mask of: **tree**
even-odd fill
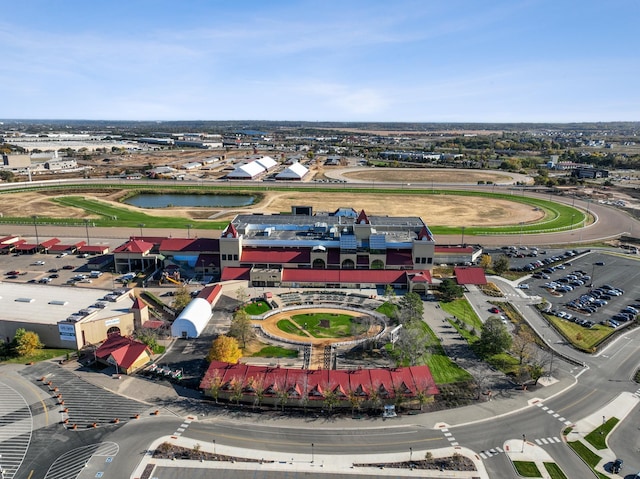
[[[463,296],[464,290],[461,286],[457,284],[454,280],[448,278],[441,281],[438,290],[442,296],[443,301],[449,302],[455,299]]]
[[[413,321],[422,321],[424,310],[424,306],[422,300],[418,294],[413,292],[409,292],[402,297],[399,302],[399,315],[398,315],[400,323],[404,325]]]
[[[32,354],[43,347],[43,345],[40,341],[38,334],[32,331],[28,331],[23,328],[16,329],[16,331],[13,342],[14,344],[13,348],[18,356],[28,356]]]
[[[398,334],[398,339],[394,347],[396,351],[398,365],[408,365],[413,366],[422,362],[427,351],[428,345],[428,337],[420,325],[416,325],[408,324],[401,329]]]
[[[234,338],[229,337],[225,335],[222,335],[213,341],[212,346],[207,356],[207,361],[221,361],[235,364],[242,357],[242,353],[239,348],[238,341]]]
[[[249,297],[247,292],[246,292],[245,288],[241,287],[240,287],[236,289],[236,298],[240,303],[242,305],[246,303]]]
[[[510,265],[509,258],[505,255],[500,255],[493,264],[493,269],[496,274],[501,274],[505,272],[509,269]]]
[[[489,355],[499,354],[507,350],[511,347],[512,339],[506,328],[502,323],[501,319],[497,317],[489,317],[483,325],[481,331],[481,335],[479,341],[476,343],[480,349],[482,353]]]
[[[396,299],[396,295],[395,290],[391,284],[386,284],[385,289],[384,296],[386,297],[386,301],[391,304],[395,304]]]
[[[531,331],[521,327],[513,339],[512,343],[511,350],[519,360],[519,365],[521,366],[526,363],[532,353],[535,346],[535,338]]]
[[[246,348],[247,343],[255,338],[255,334],[251,320],[247,312],[243,309],[238,309],[235,313],[231,323],[228,335],[236,339],[241,342],[242,348]]]
[[[216,372],[215,376],[212,379],[209,389],[209,391],[211,395],[214,399],[216,404],[218,403],[218,399],[219,395],[222,385],[222,379],[218,373]]]
[[[482,267],[483,268],[485,272],[491,268],[492,266],[492,258],[490,254],[482,254],[480,260],[480,267]]]
[[[134,332],[136,339],[145,344],[154,352],[157,350],[158,346],[157,337],[157,333],[150,329],[141,329]]]
[[[192,299],[188,290],[183,284],[182,286],[176,288],[175,297],[173,304],[174,309],[179,313],[189,304]]]
[[[1,170],[0,173],[0,181],[10,182],[14,182],[15,176],[13,172],[8,170]]]

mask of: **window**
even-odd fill
[[[233,255],[233,260],[236,261],[238,261],[238,255],[236,254]]]
[[[430,256],[427,260],[427,264],[432,264],[433,262],[433,258],[431,257]]]
[[[227,260],[227,256],[226,254],[222,254],[221,257],[222,260],[225,261]]]

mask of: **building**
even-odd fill
[[[278,180],[301,181],[304,177],[308,175],[309,169],[303,165],[297,162],[292,164],[285,169],[281,172],[276,175],[275,179]]]
[[[226,178],[240,180],[252,180],[261,176],[274,169],[278,164],[274,159],[268,156],[264,156],[239,165],[230,173],[226,175]]]
[[[135,324],[139,328],[143,319],[138,311],[131,308],[131,300],[128,290],[121,290],[115,293],[103,290],[88,288],[75,288],[50,285],[46,287],[32,284],[3,283],[0,301],[0,338],[10,342],[15,335],[16,330],[20,328],[36,332],[47,347],[58,348],[80,349],[85,346],[102,342],[111,334],[129,335],[133,333]]]
[[[597,178],[607,178],[609,175],[609,171],[607,170],[590,167],[580,167],[574,169],[571,173],[571,177],[596,179]]]
[[[112,334],[95,350],[95,357],[97,361],[105,365],[110,365],[115,366],[118,373],[130,374],[143,367],[151,361],[152,352],[147,345],[134,339],[116,334]]]
[[[222,285],[218,285],[206,287],[201,291],[195,299],[190,302],[171,325],[171,332],[172,336],[185,339],[199,337],[211,318],[213,306],[220,296],[222,289]]]
[[[419,396],[426,400],[439,392],[428,366],[418,366],[395,368],[346,370],[312,370],[236,364],[212,361],[199,387],[207,395],[226,400],[237,399],[236,392],[239,388],[243,392],[239,401],[255,403],[257,397],[264,404],[299,407],[326,407],[326,401],[330,400],[333,407],[353,407],[353,397],[363,407],[379,407],[383,405],[400,403],[399,394],[405,403],[418,402]]]

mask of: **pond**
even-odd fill
[[[247,206],[254,203],[255,197],[248,195],[236,195],[196,194],[150,194],[142,193],[124,200],[124,203],[141,208],[164,208],[172,206],[177,207],[234,207]]]

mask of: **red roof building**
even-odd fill
[[[416,400],[421,393],[430,396],[436,395],[438,391],[428,366],[416,366],[405,368],[395,368],[347,370],[306,370],[239,364],[232,364],[213,361],[199,386],[208,395],[215,395],[223,399],[231,399],[234,390],[240,382],[243,393],[242,401],[253,402],[259,391],[265,403],[298,406],[303,402],[311,406],[322,407],[325,399],[329,393],[338,400],[339,406],[350,406],[349,396],[355,395],[364,403],[378,397],[385,403],[393,404],[397,395],[401,395],[407,400]]]
[[[95,353],[98,360],[105,364],[117,366],[118,371],[123,373],[128,374],[140,368],[146,364],[151,360],[152,352],[146,344],[118,334],[113,334],[97,349]]]
[[[456,280],[459,285],[464,285],[468,284],[475,285],[483,285],[487,284],[485,273],[483,268],[477,267],[457,267],[453,269]]]

